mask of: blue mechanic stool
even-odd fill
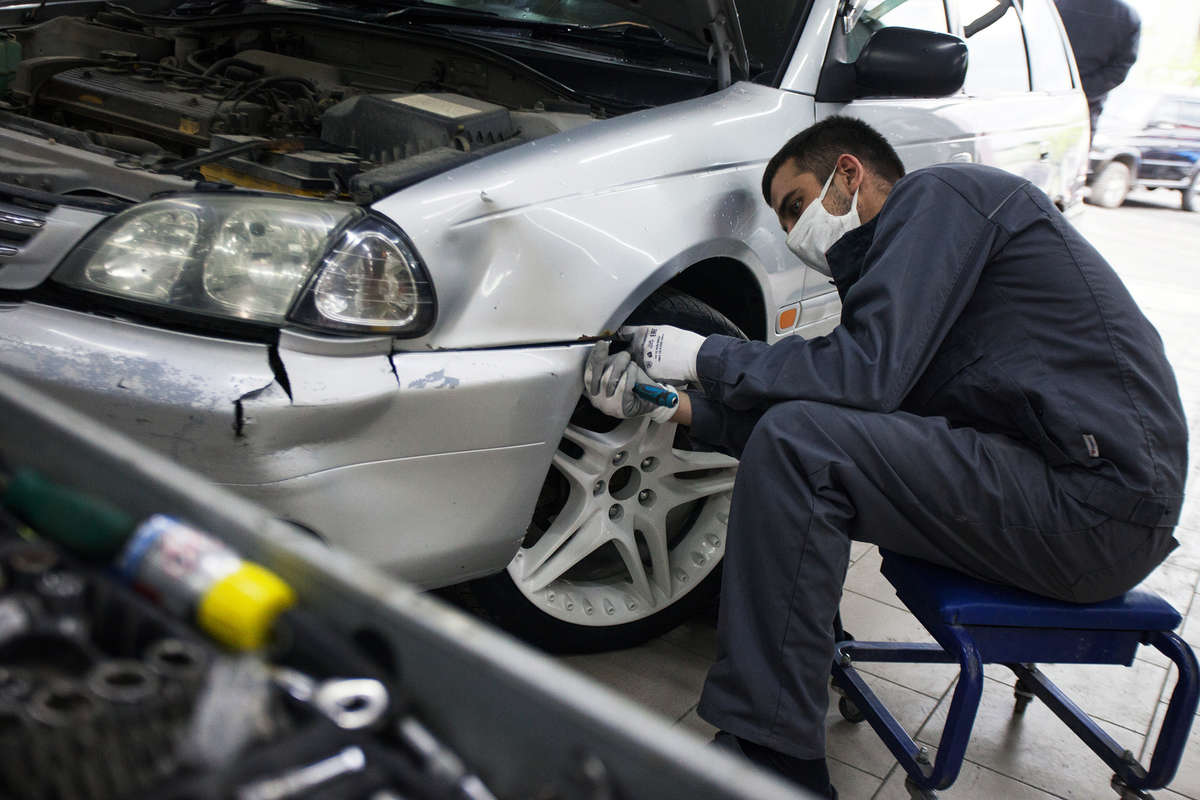
[[[906,785],[914,798],[931,798],[935,789],[949,788],[959,774],[982,692],[983,664],[1000,663],[1017,675],[1015,714],[1020,714],[1035,696],[1040,699],[1115,772],[1111,784],[1123,800],[1148,798],[1147,790],[1165,787],[1174,776],[1183,753],[1200,694],[1200,674],[1194,652],[1173,631],[1181,621],[1180,613],[1157,595],[1139,589],[1104,603],[1081,605],[1047,599],[1023,591],[976,580],[955,571],[883,550],[881,573],[891,582],[900,598],[938,643],[840,642],[832,673],[834,687],[842,693],[838,709],[850,722],[868,721],[907,773]],[[1036,663],[1132,664],[1139,644],[1151,645],[1173,661],[1180,671],[1148,770],[1112,739],[1036,667]],[[865,683],[852,664],[859,662],[959,663],[960,673],[934,763],[930,763],[928,752],[917,745]]]

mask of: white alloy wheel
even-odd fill
[[[726,524],[738,461],[722,454],[677,448],[677,424],[655,424],[645,418],[620,421],[610,429],[593,429],[574,422],[564,432],[564,444],[554,455],[553,467],[562,478],[557,510],[546,516],[544,530],[535,526],[507,569],[518,591],[542,611],[562,621],[585,626],[612,626],[641,620],[672,604],[695,587],[716,568],[724,552]]]

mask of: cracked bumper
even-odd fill
[[[277,348],[289,388],[283,388],[270,364],[268,345],[187,335],[32,303],[0,309],[0,367],[181,463],[423,586],[441,585],[495,571],[507,563],[522,536],[553,453],[578,396],[584,347],[572,346],[393,354],[324,355]]]

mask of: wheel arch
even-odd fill
[[[751,339],[765,340],[767,335],[766,304],[762,290],[751,269],[737,259],[725,257],[714,257],[696,263],[667,282],[666,286],[676,289],[708,304],[731,320]]]

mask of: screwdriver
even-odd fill
[[[670,408],[675,408],[678,404],[678,397],[676,393],[659,386],[641,383],[636,383],[633,388],[633,393],[637,396],[663,407]]]

